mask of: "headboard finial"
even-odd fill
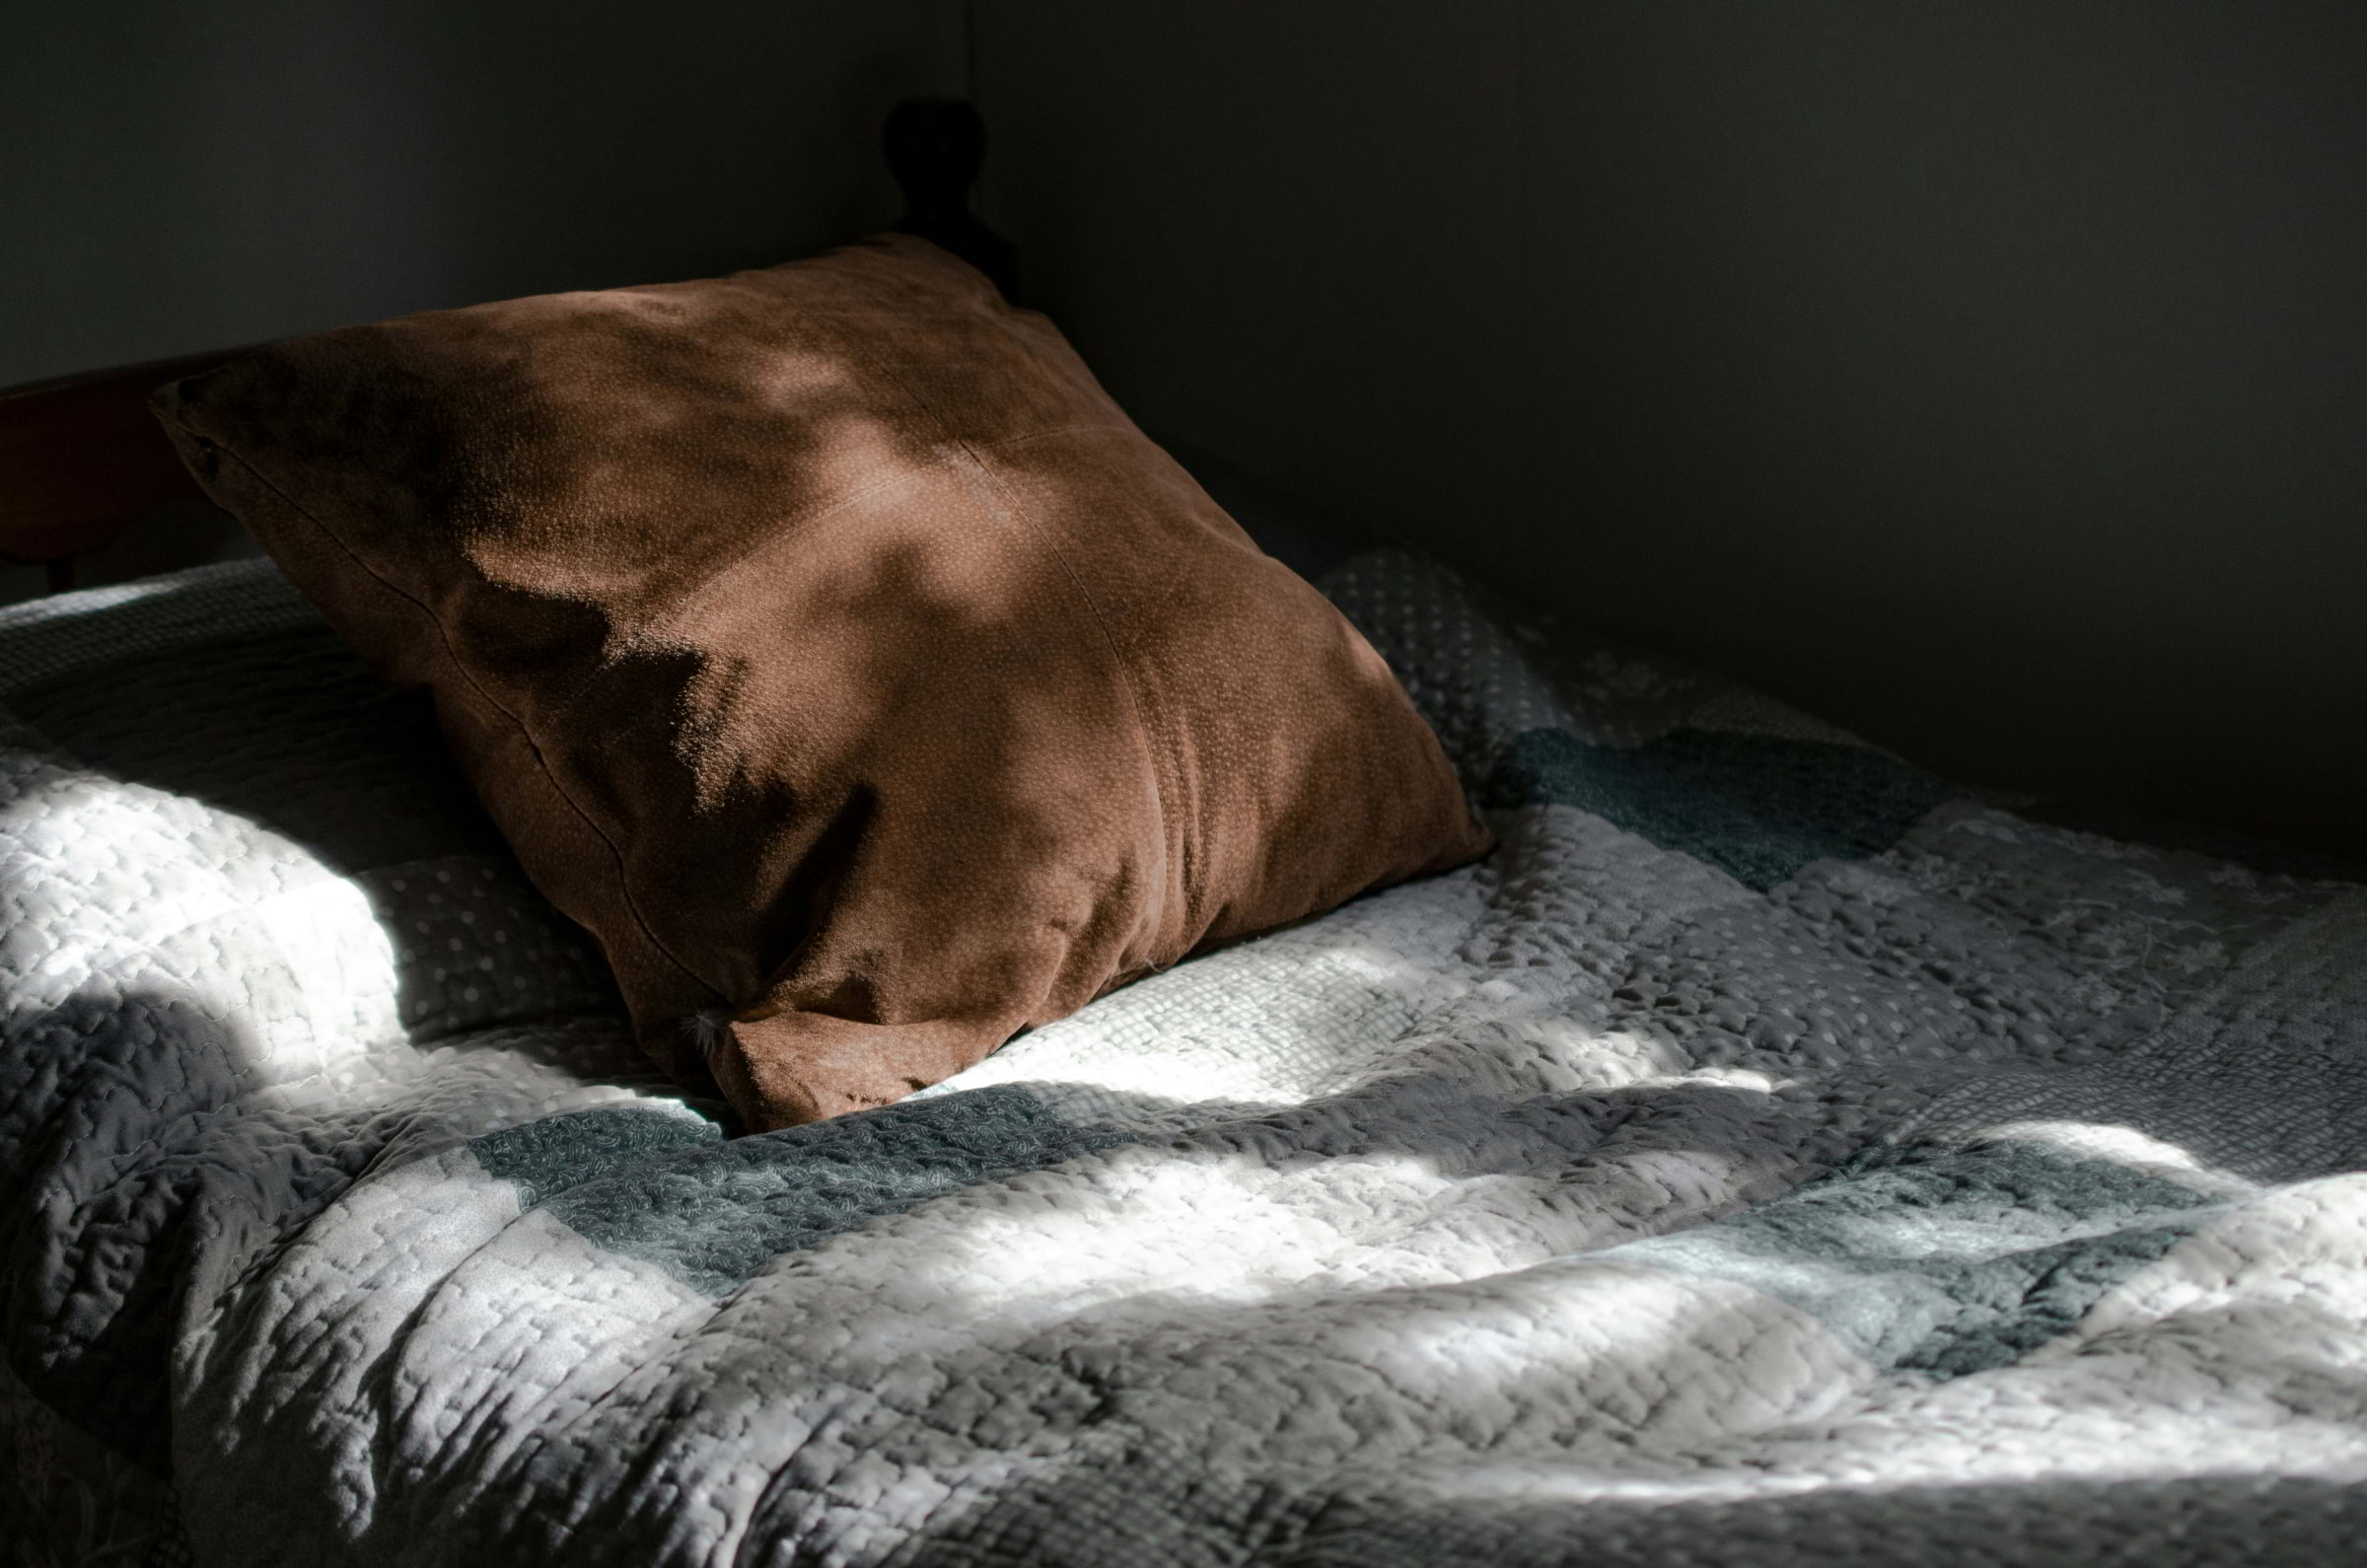
[[[930,241],[981,270],[1007,298],[1016,302],[1016,253],[1014,248],[968,210],[969,192],[983,162],[986,132],[976,108],[967,101],[940,97],[903,100],[889,113],[883,133],[883,152],[906,201],[906,210],[893,228]]]

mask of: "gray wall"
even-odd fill
[[[1142,419],[1614,630],[1735,672],[1957,776],[2107,797],[2330,845],[2367,848],[2367,6],[2154,0],[1468,0],[1464,3],[980,0],[975,84],[996,138],[987,206],[1020,246],[1031,287]]]
[[[785,258],[895,215],[875,151],[878,117],[897,96],[957,84],[940,35],[951,7],[928,0],[124,0],[12,6],[0,58],[0,385],[528,292],[691,276]]]
[[[967,63],[959,0],[125,0],[14,7],[0,51],[0,386],[510,295],[701,275],[783,259],[884,224],[898,208],[876,149],[880,116],[899,96],[960,89]],[[251,550],[235,524],[210,508],[187,504],[143,521],[119,543],[78,564],[81,582],[101,583]],[[39,571],[0,565],[0,604],[41,592]]]

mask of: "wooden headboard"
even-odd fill
[[[52,592],[72,586],[75,560],[112,543],[134,520],[164,503],[199,493],[148,407],[149,394],[167,382],[213,368],[258,345],[251,345],[95,371],[0,391],[0,561],[45,565]],[[957,100],[925,99],[901,102],[889,113],[883,136],[883,151],[906,200],[905,212],[894,228],[928,239],[980,268],[1010,297],[1016,298],[1014,249],[968,211],[968,197],[986,147],[982,123],[970,105]]]
[[[129,523],[157,505],[198,491],[147,406],[150,393],[164,383],[213,367],[243,352],[241,348],[114,368],[0,391],[0,556],[17,563],[44,563],[52,590],[71,586],[72,560],[112,542]]]

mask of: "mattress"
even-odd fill
[[[1418,554],[1317,543],[1295,559],[1391,660],[1502,837],[1487,863],[1386,892],[1133,984],[896,1106],[753,1138],[655,1076],[633,1049],[598,960],[525,882],[450,768],[419,699],[377,687],[267,563],[240,563],[0,610],[0,1435],[18,1459],[5,1501],[31,1562],[586,1564],[2278,1563],[2339,1560],[2367,1522],[2367,894],[2346,878],[2076,830],[1948,782],[1746,688],[1495,603]]]

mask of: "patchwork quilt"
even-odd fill
[[[2054,826],[1714,678],[1499,611],[1424,559],[1374,550],[1331,563],[1320,582],[1397,667],[1502,834],[1492,859],[1144,979],[896,1106],[753,1138],[652,1076],[629,1042],[597,957],[526,885],[445,762],[422,704],[375,686],[268,565],[246,562],[0,611],[0,1528],[29,1563],[932,1565],[2304,1564],[2355,1559],[2367,1506],[2367,894],[2348,881]]]

